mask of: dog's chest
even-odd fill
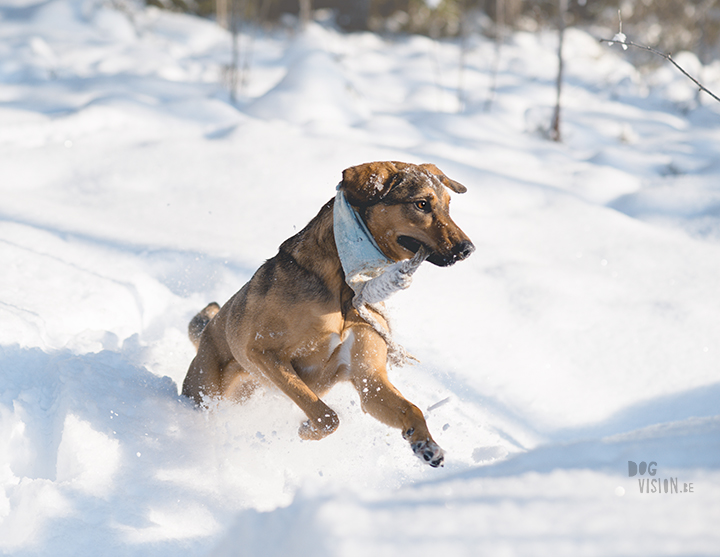
[[[308,344],[295,352],[293,360],[293,365],[297,372],[304,380],[313,382],[317,381],[322,382],[325,375],[329,374],[334,375],[340,367],[350,365],[355,341],[355,335],[351,328],[347,328],[340,333],[329,333],[322,338]]]
[[[329,356],[330,358],[334,357],[338,366],[344,365],[349,366],[351,362],[352,349],[354,345],[355,337],[352,329],[347,329],[340,335],[334,333],[330,335],[330,339],[328,345]]]

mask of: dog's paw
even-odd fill
[[[423,441],[419,441],[411,444],[412,449],[416,456],[426,463],[433,467],[442,467],[444,464],[444,451],[434,442],[430,440]]]
[[[320,417],[315,419],[308,419],[302,423],[298,431],[299,436],[305,440],[319,440],[333,433],[339,427],[339,419],[337,415],[334,411],[330,410]]]

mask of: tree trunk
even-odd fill
[[[307,26],[311,19],[312,5],[312,0],[299,0],[299,11],[300,27],[304,30]]]
[[[216,20],[219,25],[227,30],[229,25],[228,20],[228,0],[216,0]]]
[[[561,112],[561,96],[563,77],[563,47],[565,27],[565,17],[567,10],[568,0],[558,0],[558,69],[556,85],[556,104],[550,130],[550,138],[559,143],[562,139],[560,128]]]

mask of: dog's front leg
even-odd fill
[[[363,410],[382,422],[392,427],[400,429],[404,438],[409,442],[413,451],[419,458],[433,467],[442,466],[444,461],[444,451],[433,441],[421,410],[404,398],[398,390],[391,384],[387,375],[386,362],[386,346],[384,340],[368,325],[353,328],[354,342],[351,352],[350,373],[351,380],[359,395]]]
[[[250,354],[250,358],[260,372],[266,377],[301,408],[308,418],[300,427],[298,432],[301,438],[309,440],[319,440],[334,432],[339,425],[339,419],[336,413],[317,396],[297,374],[290,363],[284,361],[274,351],[266,350],[253,350]]]

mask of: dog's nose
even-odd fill
[[[466,240],[459,243],[454,246],[452,251],[454,259],[457,261],[463,260],[470,256],[475,250],[475,247],[471,241]]]

